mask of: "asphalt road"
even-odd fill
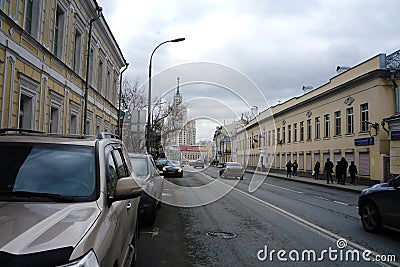
[[[138,266],[313,266],[376,266],[377,262],[368,262],[363,259],[362,252],[367,251],[364,255],[367,259],[376,260],[375,255],[394,255],[398,263],[400,259],[400,234],[388,230],[379,235],[369,234],[363,230],[357,212],[357,194],[318,186],[298,183],[277,178],[267,177],[261,186],[251,194],[248,189],[253,174],[246,174],[245,179],[241,181],[217,178],[219,169],[211,167],[200,171],[187,167],[183,178],[168,178],[164,188],[163,201],[172,204],[191,206],[205,202],[205,198],[212,199],[227,188],[226,194],[208,204],[203,204],[196,207],[177,207],[165,204],[159,212],[154,227],[142,227],[138,252]],[[359,262],[355,253],[356,248],[360,257]],[[384,266],[392,264],[379,262]]]

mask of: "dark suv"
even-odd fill
[[[59,136],[17,129],[0,129],[0,258],[1,266],[126,266],[136,261],[137,214],[141,191],[141,180],[133,175],[131,164],[127,153],[121,141],[106,134],[100,134],[96,137],[78,136],[73,137]]]

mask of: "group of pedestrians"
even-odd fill
[[[297,174],[298,164],[296,160],[295,159],[293,163],[292,163],[290,159],[286,165],[287,175],[287,177],[291,177],[293,174],[293,176],[297,176]]]
[[[358,173],[357,168],[352,160],[349,166],[344,156],[338,161],[335,167],[334,164],[328,157],[324,165],[324,170],[326,178],[328,184],[331,182],[333,185],[333,177],[332,175],[335,171],[337,182],[338,184],[345,185],[346,181],[346,177],[347,171],[350,175],[351,180],[349,184],[356,185],[356,180],[355,178]],[[286,165],[287,177],[297,176],[298,163],[295,159],[293,163],[289,160]],[[321,172],[321,165],[318,160],[315,164],[313,172],[314,179],[317,180],[319,179],[319,175]]]
[[[327,160],[324,166],[324,171],[326,175],[326,178],[328,185],[330,181],[333,185],[333,179],[332,175],[335,169],[336,178],[338,184],[345,185],[346,181],[346,175],[348,170],[351,179],[350,183],[353,185],[357,184],[356,183],[355,178],[356,174],[358,174],[357,168],[353,161],[352,160],[349,167],[348,163],[344,157],[343,156],[339,162],[338,160],[336,166],[334,166],[333,162],[328,157]],[[318,161],[315,165],[314,169],[315,175],[315,179],[318,180],[318,176],[320,169],[320,164]]]

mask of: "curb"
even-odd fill
[[[313,181],[300,180],[292,178],[283,177],[280,175],[273,173],[268,173],[257,171],[246,170],[245,172],[250,173],[265,175],[284,180],[287,180],[301,183],[313,185],[321,186],[321,187],[337,189],[337,190],[349,192],[359,194],[361,193],[362,189],[351,188],[345,187],[335,186],[335,184],[324,184],[312,182]]]

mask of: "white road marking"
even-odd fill
[[[274,187],[284,190],[286,190],[291,192],[300,193],[298,194],[303,194],[303,192],[290,189],[278,186],[268,183],[264,182],[264,184]]]
[[[349,204],[342,202],[333,200],[335,201],[332,202],[342,205],[349,206]]]
[[[329,201],[329,199],[322,197],[313,195],[315,196],[312,197],[324,200]]]

